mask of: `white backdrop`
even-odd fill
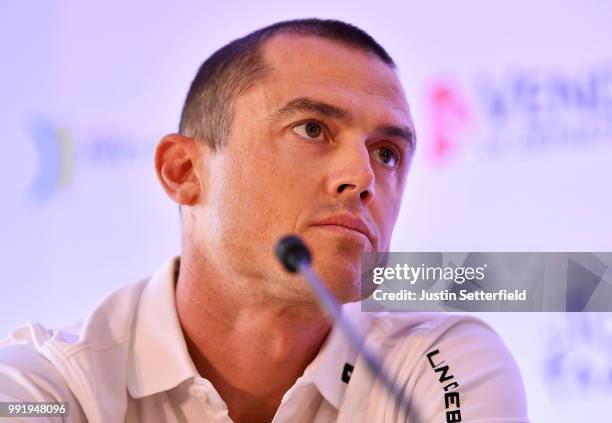
[[[343,19],[366,29],[388,50],[398,64],[416,122],[420,146],[409,179],[392,247],[396,251],[612,251],[612,199],[610,185],[612,178],[612,3],[594,0],[489,2],[481,0],[459,2],[330,2],[319,0],[288,6],[287,2],[220,2],[186,1],[171,8],[167,2],[6,1],[0,3],[0,117],[3,159],[0,174],[3,203],[0,209],[1,258],[0,337],[24,321],[39,321],[57,327],[82,318],[109,290],[147,277],[179,249],[178,213],[156,182],[152,161],[153,146],[163,134],[176,130],[183,99],[199,64],[215,49],[241,35],[278,20],[311,16]],[[612,318],[608,315],[541,314],[481,314],[498,330],[516,357],[524,376],[533,422],[602,421],[612,390]]]

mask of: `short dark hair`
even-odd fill
[[[192,83],[183,107],[179,130],[181,134],[209,142],[214,149],[221,147],[229,134],[233,116],[233,108],[236,98],[246,91],[254,82],[264,77],[268,70],[261,54],[262,48],[266,41],[277,34],[283,33],[299,35],[313,35],[338,42],[347,46],[371,53],[394,69],[395,64],[389,55],[369,34],[353,25],[337,20],[324,20],[312,18],[279,22],[255,31],[224,46],[209,57],[200,67]]]

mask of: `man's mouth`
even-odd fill
[[[348,214],[339,214],[335,215],[329,216],[316,222],[313,226],[319,226],[342,233],[364,238],[373,246],[374,245],[372,233],[366,223],[360,219]]]

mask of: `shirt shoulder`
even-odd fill
[[[115,291],[107,296],[97,305],[84,322],[60,329],[51,329],[37,323],[27,323],[13,330],[8,336],[0,341],[0,401],[56,401],[69,403],[71,422],[103,421],[98,405],[99,401],[125,409],[125,400],[117,396],[117,386],[125,387],[124,369],[130,337],[131,324],[145,280]]]
[[[28,343],[6,345],[0,349],[0,401],[21,402],[25,401],[48,402],[68,402],[70,421],[77,422],[82,422],[86,421],[78,401],[61,375],[49,360],[39,353],[33,345]],[[61,421],[60,418],[51,419],[47,421]]]
[[[528,422],[526,400],[523,383],[517,364],[506,346],[496,332],[484,322],[472,316],[455,314],[414,312],[410,313],[368,313],[372,322],[368,334],[368,345],[383,357],[385,367],[397,383],[404,387],[405,394],[411,405],[410,416],[401,416],[392,399],[380,387],[372,389],[371,396],[378,399],[386,398],[372,407],[373,417],[387,416],[387,421],[427,422],[432,421],[453,422],[466,421],[475,422],[517,423]]]

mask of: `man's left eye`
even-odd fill
[[[391,168],[395,167],[399,161],[399,154],[394,150],[386,147],[376,148],[372,153],[374,155],[374,159],[380,161],[384,165]]]
[[[293,131],[302,137],[311,140],[324,140],[324,132],[321,124],[314,122],[307,122],[293,127]]]

